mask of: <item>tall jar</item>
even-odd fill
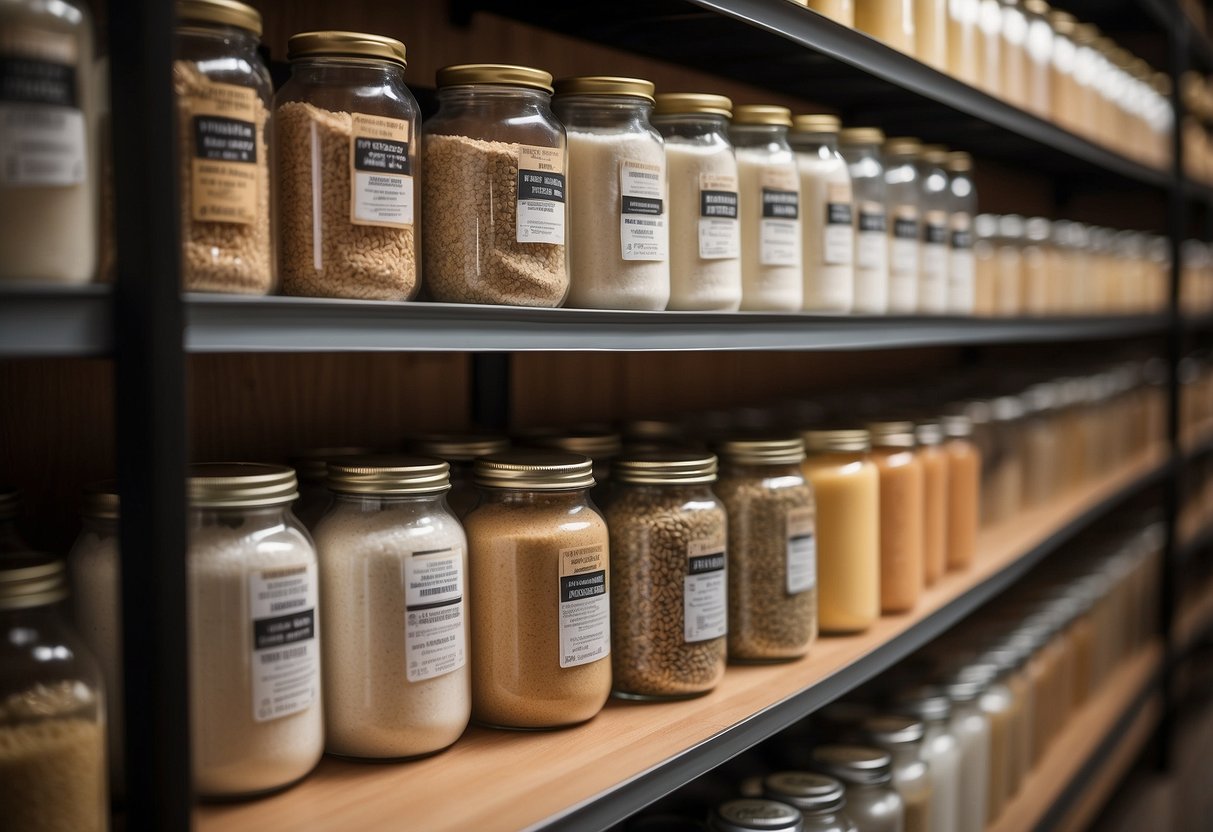
[[[281,466],[243,463],[191,465],[187,485],[189,504],[189,547],[187,563],[189,590],[189,670],[194,788],[200,795],[213,798],[257,795],[285,787],[304,777],[318,763],[324,745],[317,562],[312,540],[289,508],[298,497],[295,471]]]
[[[1052,108],[1051,100],[1052,90],[1052,58],[1055,36],[1048,18],[1049,6],[1046,0],[1024,0],[1023,8],[1028,24],[1026,43],[1027,65],[1027,81],[1025,89],[1025,105],[1030,111],[1043,118],[1049,118]]]
[[[845,788],[837,778],[811,772],[787,771],[771,774],[762,780],[764,798],[781,802],[794,807],[801,813],[805,826],[805,832],[856,832],[856,828],[844,812],[846,807]]]
[[[924,687],[902,693],[894,703],[895,710],[921,720],[924,727],[920,753],[923,761],[928,765],[931,783],[930,816],[930,828],[935,832],[962,832],[959,825],[961,760],[961,750],[956,738],[950,731],[951,702],[940,688]]]
[[[552,76],[546,72],[528,67],[493,64],[466,64],[441,68],[437,74],[439,110],[424,125],[423,215],[425,283],[427,296],[435,301],[543,307],[560,307],[568,293],[566,176],[567,162],[565,129],[551,112]]]
[[[916,37],[915,22],[911,0],[855,0],[854,27],[860,31],[864,32],[898,50],[911,55],[914,54]]]
[[[978,15],[977,19],[979,64],[976,85],[992,96],[999,98],[1004,96],[1002,85],[1002,10],[1000,0],[978,0]]]
[[[801,235],[800,178],[796,160],[788,141],[791,113],[787,108],[768,105],[743,105],[735,108],[730,134],[735,147],[739,171],[742,248],[742,309],[748,311],[799,311],[803,304],[803,288]]]
[[[915,55],[918,60],[942,71],[947,71],[948,59],[948,0],[913,0],[913,5],[915,24]]]
[[[921,229],[920,180],[916,161],[922,145],[918,140],[907,138],[888,139],[884,144],[885,176],[887,187],[887,208],[890,224],[889,247],[889,313],[911,314],[919,310],[918,290],[920,280],[921,252]]]
[[[90,14],[81,4],[67,0],[52,3],[41,0],[13,0],[0,6],[0,58],[5,62],[5,117],[0,129],[0,213],[5,219],[0,225],[0,281],[13,280],[82,285],[93,280],[97,262],[97,224],[96,91],[90,79],[93,63],[93,28]]]
[[[949,571],[961,571],[969,568],[975,560],[978,527],[980,523],[982,464],[981,455],[973,440],[973,425],[969,417],[961,414],[946,415],[941,421],[945,439],[943,447],[948,461],[947,481],[948,485],[947,509],[946,562]]]
[[[480,458],[474,464],[474,479],[483,494],[479,505],[464,518],[469,548],[470,574],[468,601],[471,613],[472,717],[479,723],[502,728],[525,729],[555,728],[588,721],[600,711],[611,691],[610,575],[607,524],[587,496],[594,483],[590,458],[557,451],[510,451]]]
[[[997,312],[998,260],[998,246],[999,216],[990,214],[979,214],[973,219],[974,300],[973,313],[979,316],[994,316]]]
[[[307,529],[312,530],[331,504],[333,496],[327,487],[327,462],[345,457],[372,454],[372,449],[360,446],[336,446],[308,449],[296,454],[289,462],[295,470],[298,482],[299,498],[292,508],[294,515]]]
[[[715,490],[728,515],[728,658],[740,661],[773,661],[793,659],[806,654],[816,636],[817,584],[814,492],[803,476],[804,446],[800,437],[759,439],[733,439],[720,444],[721,474]]]
[[[1024,280],[1023,255],[1025,224],[1022,216],[1010,214],[999,216],[995,242],[994,315],[1008,317],[1021,315],[1024,311]]]
[[[867,430],[809,430],[803,436],[807,453],[804,471],[815,495],[818,548],[818,624],[821,631],[829,633],[851,633],[865,631],[879,618],[881,604],[879,522],[879,473],[869,457],[870,442]]]
[[[869,314],[885,314],[889,308],[889,255],[885,173],[879,148],[884,141],[884,134],[877,128],[848,128],[840,131],[839,138],[841,152],[848,165],[851,178],[856,216],[854,275],[855,284],[854,311]]]
[[[803,115],[794,117],[789,142],[796,154],[802,207],[803,309],[814,312],[850,312],[854,304],[854,204],[850,173],[846,162],[838,150],[839,118],[831,115]]]
[[[923,724],[916,719],[903,716],[885,715],[871,717],[862,724],[861,729],[867,742],[890,753],[893,767],[893,784],[904,804],[905,815],[904,832],[929,832],[933,831],[932,801],[934,786],[933,772],[921,756],[925,733]]]
[[[474,483],[473,472],[474,461],[478,458],[502,453],[510,449],[510,440],[506,437],[487,434],[448,434],[437,433],[416,435],[405,439],[404,448],[411,453],[439,458],[449,463],[449,479],[451,487],[446,496],[446,502],[457,518],[461,520],[479,503],[480,495]]]
[[[295,34],[287,44],[292,76],[274,98],[274,127],[277,185],[279,274],[284,295],[405,301],[414,297],[419,287],[415,180],[420,174],[417,154],[419,109],[404,80],[406,54],[403,42],[364,33],[323,31]]]
[[[1027,315],[1038,316],[1056,313],[1055,286],[1049,281],[1048,266],[1050,258],[1048,250],[1051,234],[1051,222],[1043,217],[1031,217],[1024,222],[1024,244],[1021,255],[1022,267],[1022,312]]]
[[[1078,105],[1076,83],[1074,79],[1074,70],[1077,48],[1074,38],[1077,21],[1071,14],[1058,10],[1050,10],[1047,17],[1054,34],[1050,64],[1049,112],[1052,119],[1065,128],[1072,129]]]
[[[847,815],[852,819],[858,832],[902,832],[906,829],[904,802],[892,785],[892,757],[888,752],[871,747],[850,745],[823,745],[814,749],[811,757],[814,768],[843,782],[846,788]]]
[[[728,134],[733,102],[724,96],[690,93],[656,95],[653,124],[664,138],[669,190],[670,242],[670,298],[667,308],[673,310],[735,311],[740,307],[742,290],[741,265],[741,242],[738,211],[738,166]]]
[[[945,147],[934,145],[922,147],[918,161],[919,201],[921,213],[921,250],[918,292],[918,311],[930,315],[942,315],[949,311],[950,210],[951,206],[950,181],[946,167],[949,155]]]
[[[953,152],[948,155],[947,163],[949,198],[949,254],[947,296],[947,312],[957,315],[972,315],[975,310],[975,297],[974,218],[977,206],[977,196],[972,177],[972,158],[967,152]]]
[[[947,546],[949,495],[949,455],[944,446],[944,433],[941,423],[937,421],[920,422],[915,429],[915,437],[918,447],[917,455],[923,470],[923,569],[924,586],[933,586],[947,570]]]
[[[1061,491],[1059,459],[1061,455],[1060,437],[1056,412],[1059,397],[1057,385],[1048,383],[1032,386],[1023,397],[1026,413],[1023,430],[1024,463],[1023,480],[1023,500],[1025,507],[1030,508],[1050,503]]]
[[[842,25],[849,27],[855,27],[855,0],[805,0],[807,7],[829,18]]]
[[[443,497],[449,487],[448,464],[430,457],[350,457],[330,462],[327,482],[335,498],[315,528],[325,629],[322,637],[326,750],[334,755],[373,759],[402,759],[436,752],[456,742],[470,719],[471,699],[465,596],[468,540]]]
[[[607,512],[616,582],[612,612],[614,687],[617,696],[641,699],[683,698],[709,692],[719,683],[725,669],[728,622],[728,523],[725,509],[711,489],[717,477],[717,460],[713,454],[672,452],[625,456],[616,462],[614,493]]]
[[[271,196],[268,133],[273,90],[269,73],[258,54],[262,24],[260,12],[236,0],[182,0],[178,1],[177,57],[172,68],[177,111],[182,215],[182,289],[190,291],[268,294],[274,287],[273,243],[271,236]]]
[[[664,310],[670,300],[670,281],[667,166],[663,138],[650,122],[654,104],[654,84],[645,80],[604,76],[565,78],[556,83],[555,111],[568,130],[571,279],[569,307],[634,310]]]
[[[0,779],[0,803],[7,832],[103,832],[109,828],[110,811],[107,790],[105,696],[101,675],[92,656],[65,620],[60,604],[68,595],[64,563],[32,552],[0,560],[0,730],[0,750],[4,774]]]
[[[951,732],[957,739],[961,751],[959,825],[960,830],[985,830],[988,811],[988,792],[991,744],[989,723],[980,706],[980,698],[987,688],[983,680],[970,677],[952,680],[944,688],[952,703]]]
[[[879,473],[879,503],[880,523],[879,534],[881,562],[880,575],[881,610],[885,615],[906,612],[913,608],[921,595],[925,573],[923,558],[925,477],[923,467],[916,452],[915,427],[912,422],[888,421],[868,424],[873,451],[872,456]]]

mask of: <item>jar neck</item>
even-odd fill
[[[653,115],[651,119],[653,125],[664,133],[668,128],[680,134],[698,131],[704,133],[728,131],[728,119],[720,115],[705,113],[680,113],[678,114],[669,114]]]
[[[210,41],[227,46],[227,51],[234,49],[256,53],[260,45],[260,38],[249,30],[230,25],[195,22],[187,22],[178,26],[176,30],[177,36],[183,40],[202,41]]]
[[[404,67],[394,62],[369,58],[359,58],[339,56],[319,56],[297,59],[292,62],[292,76],[306,83],[323,84],[404,84]]]
[[[494,504],[562,509],[567,509],[588,504],[588,489],[538,490],[491,488],[480,487],[479,491],[481,495],[481,504]]]
[[[627,96],[595,95],[572,95],[559,96],[554,101],[554,108],[561,119],[570,129],[583,128],[629,128],[633,130],[651,128],[650,119],[654,104],[646,99]]]
[[[441,503],[447,490],[419,494],[355,494],[336,492],[332,492],[334,502],[339,504],[357,506],[364,508],[384,508],[407,505],[435,504]]]
[[[441,88],[436,92],[441,107],[457,109],[475,107],[479,105],[509,103],[540,106],[546,109],[551,104],[551,94],[544,90],[501,84],[477,84]]]
[[[118,520],[114,518],[104,518],[85,515],[81,518],[82,527],[86,530],[93,533],[104,536],[115,535],[118,531]],[[2,527],[0,527],[0,537],[4,536]]]
[[[284,524],[290,512],[290,503],[270,506],[244,507],[225,507],[191,506],[190,510],[193,521],[196,525],[229,526],[234,528],[248,522],[263,526]]]
[[[735,147],[743,148],[789,147],[788,142],[789,127],[782,125],[744,125],[733,124],[730,129],[730,135]]]
[[[801,463],[744,463],[724,461],[721,467],[721,477],[754,478],[769,479],[791,477],[802,479]]]
[[[837,134],[831,133],[792,133],[789,137],[789,141],[792,147],[798,151],[809,152],[825,149],[835,154],[838,152],[838,143]]]

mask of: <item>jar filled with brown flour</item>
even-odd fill
[[[328,464],[328,485],[333,494],[333,504],[314,529],[320,568],[323,633],[326,750],[331,754],[376,759],[415,757],[444,749],[458,739],[469,721],[471,704],[465,602],[467,545],[463,530],[443,498],[449,487],[447,463],[429,457],[370,456],[335,459]]]
[[[437,72],[439,111],[425,123],[424,223],[426,288],[429,298],[445,302],[551,307],[561,306],[568,292],[567,244],[565,192],[566,148],[564,128],[551,112],[552,77],[549,73],[528,67],[493,64],[469,64],[445,67]]]
[[[733,439],[720,444],[721,474],[715,489],[728,514],[728,579],[729,621],[728,644],[730,659],[744,661],[774,661],[794,659],[806,653],[817,635],[816,608],[817,604],[815,506],[813,492],[801,469],[805,456],[803,440],[794,438]]]
[[[293,74],[274,99],[274,129],[278,192],[278,249],[282,292],[289,295],[404,301],[418,292],[418,237],[415,179],[418,175],[417,136],[419,109],[405,82],[406,52],[403,42],[364,33],[323,31],[294,34],[287,45]]]
[[[590,458],[557,451],[536,450],[501,453],[476,460],[474,480],[483,493],[480,503],[465,519],[469,550],[473,719],[489,726],[520,729],[553,728],[581,723],[598,714],[611,690],[608,525],[586,497],[594,483]]]
[[[191,740],[195,792],[206,797],[252,796],[285,787],[304,777],[320,759],[324,743],[321,691],[317,561],[311,538],[290,510],[298,495],[294,470],[283,466],[240,463],[191,465],[186,488],[190,506],[188,559]]]
[[[612,609],[614,693],[625,698],[654,699],[684,698],[710,692],[720,680],[725,670],[728,615],[727,557],[728,527],[725,510],[711,489],[717,474],[717,457],[707,452],[670,452],[631,455],[616,461],[614,494],[607,510],[615,582]]]

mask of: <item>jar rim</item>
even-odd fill
[[[384,36],[358,32],[330,30],[297,33],[288,40],[287,59],[292,62],[313,57],[336,57],[371,58],[391,62],[407,68],[406,48],[403,42]]]
[[[747,104],[734,107],[733,112],[733,126],[775,126],[791,128],[793,122],[790,108],[777,105],[761,104]]]
[[[587,96],[620,96],[641,99],[651,103],[655,102],[655,86],[653,82],[642,79],[617,76],[575,76],[556,80],[554,84],[555,95],[559,97],[589,95]]]
[[[770,437],[737,437],[726,439],[718,444],[717,451],[722,461],[727,464],[766,465],[800,464],[806,457],[803,437],[795,436],[772,436]]]
[[[441,90],[451,87],[493,84],[541,90],[549,94],[553,93],[552,74],[546,71],[526,66],[506,64],[478,63],[450,65],[439,69],[436,74],[436,85]]]
[[[13,610],[47,605],[65,599],[68,594],[65,563],[60,559],[35,552],[27,552],[8,556],[0,567],[0,610]]]
[[[702,93],[662,93],[655,95],[654,117],[671,116],[704,115],[722,116],[727,119],[732,118],[733,104],[730,98],[721,95]]]
[[[585,489],[595,486],[592,460],[584,455],[552,450],[540,449],[536,450],[512,450],[477,458],[474,463],[473,476],[475,484],[484,488],[514,490],[536,490],[543,491]]]
[[[177,0],[176,15],[180,22],[215,24],[231,26],[245,30],[259,38],[262,34],[262,16],[257,9],[239,0]]]
[[[868,452],[871,447],[871,437],[867,429],[846,429],[812,429],[801,432],[807,452]]]
[[[326,483],[329,489],[337,494],[383,496],[437,494],[450,489],[449,464],[442,460],[430,457],[399,455],[361,455],[328,460]]]
[[[286,466],[255,463],[202,463],[191,465],[188,472],[187,491],[190,506],[196,508],[244,508],[267,507],[289,504],[298,498],[297,479],[294,469]]]
[[[613,477],[619,482],[641,485],[678,485],[709,484],[717,480],[718,461],[716,455],[708,452],[676,451],[655,451],[627,455],[615,461],[612,470]]]

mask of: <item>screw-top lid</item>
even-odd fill
[[[750,832],[754,830],[762,830],[766,832],[800,832],[803,828],[802,817],[796,808],[776,801],[763,799],[744,798],[725,802],[717,807],[711,819],[710,828],[716,832]]]
[[[943,689],[953,703],[961,703],[975,701],[988,688],[988,680],[968,675],[959,675],[943,684]]]
[[[375,34],[343,31],[314,31],[293,35],[288,41],[287,59],[291,61],[309,57],[339,57],[372,58],[394,62],[403,67],[407,66],[405,45],[399,40]]]
[[[329,460],[345,457],[369,455],[373,453],[373,448],[359,446],[336,446],[304,450],[291,459],[291,465],[295,468],[298,481],[305,483],[323,483],[327,476],[327,464]]]
[[[993,418],[996,422],[1011,422],[1024,417],[1024,406],[1017,396],[1003,396],[993,400],[991,404],[991,410]]]
[[[973,167],[973,162],[972,157],[969,153],[961,151],[953,151],[948,154],[947,163],[946,165],[949,172],[956,173],[966,173],[971,171]]]
[[[828,775],[812,772],[787,771],[771,774],[763,780],[764,796],[769,799],[779,801],[794,807],[805,814],[816,814],[840,811],[845,805],[845,788],[840,781]]]
[[[487,488],[533,490],[547,491],[591,488],[594,484],[592,459],[583,455],[551,450],[513,450],[478,458],[474,463],[473,476],[476,485]]]
[[[920,154],[923,145],[919,139],[910,137],[894,137],[886,139],[883,145],[883,151],[887,156],[904,157],[914,157]]]
[[[634,78],[611,76],[578,76],[556,80],[553,87],[557,96],[574,95],[615,96],[633,97],[651,102],[655,100],[655,85],[650,81]]]
[[[871,440],[869,432],[865,429],[814,429],[802,432],[806,452],[810,453],[819,452],[866,452],[870,450]]]
[[[717,450],[723,462],[746,465],[764,465],[798,464],[805,459],[804,441],[795,435],[786,437],[748,438],[733,438],[720,443]]]
[[[63,561],[40,553],[29,552],[9,555],[0,561],[0,610],[14,610],[47,605],[61,600],[68,595],[65,569]]]
[[[798,133],[838,133],[841,128],[841,121],[838,116],[827,114],[803,114],[794,116],[792,120],[792,131]]]
[[[178,0],[176,9],[178,22],[205,23],[237,27],[246,30],[258,37],[262,34],[262,16],[255,8],[237,0]]]
[[[669,451],[627,455],[616,460],[611,473],[617,482],[656,485],[669,484],[676,485],[710,483],[717,479],[717,457],[712,453],[687,451]]]
[[[436,84],[438,88],[477,85],[502,85],[536,89],[551,93],[553,89],[552,75],[544,70],[518,65],[480,63],[453,65],[439,69],[436,74]]]
[[[847,784],[878,784],[890,782],[892,775],[892,759],[889,752],[872,747],[855,745],[822,745],[813,750],[812,757],[815,767]]]
[[[606,429],[587,429],[583,430],[565,431],[544,430],[521,434],[519,443],[536,447],[549,448],[584,455],[596,460],[607,460],[618,456],[622,451],[622,439],[619,433]]]
[[[385,495],[406,495],[439,493],[450,489],[448,462],[434,458],[397,455],[378,455],[340,458],[328,461],[327,486],[334,492],[346,494]]]
[[[919,158],[927,164],[942,167],[947,165],[950,154],[946,147],[942,145],[923,145],[919,152]]]
[[[791,109],[776,105],[754,104],[734,106],[733,115],[733,125],[766,125],[792,127]]]
[[[21,501],[21,493],[15,488],[8,486],[0,486],[0,521],[10,521],[15,520],[19,512]]]
[[[998,236],[1009,239],[1018,239],[1023,237],[1025,225],[1023,217],[1015,214],[1001,215],[998,219]]]
[[[915,444],[915,424],[911,421],[902,421],[890,420],[886,421],[869,422],[866,426],[871,438],[872,448],[913,448]]]
[[[881,145],[885,139],[883,131],[878,128],[870,127],[852,127],[839,130],[839,140],[842,145]]]
[[[266,507],[289,503],[298,498],[296,474],[293,469],[285,466],[251,463],[204,463],[191,465],[188,472],[187,491],[190,506],[197,508],[243,508]]]
[[[947,438],[968,438],[972,436],[973,432],[973,423],[971,418],[967,415],[960,413],[944,415],[941,419],[941,423],[944,433]]]
[[[81,508],[81,514],[87,518],[117,521],[120,515],[120,501],[117,489],[117,483],[113,479],[89,484],[84,487]]]
[[[504,437],[491,435],[426,434],[410,437],[404,441],[406,449],[412,452],[456,462],[470,462],[480,457],[502,453],[510,448],[510,440]]]
[[[908,716],[894,715],[880,715],[869,718],[862,723],[861,729],[870,741],[884,747],[920,742],[924,735],[924,727],[921,721]]]
[[[925,421],[917,424],[915,428],[915,438],[918,444],[927,447],[931,447],[941,445],[944,439],[944,432],[940,421]]]
[[[720,95],[701,93],[662,93],[655,96],[654,116],[673,115],[714,115],[731,118],[733,105],[730,98]]]
[[[951,701],[941,687],[929,686],[921,686],[904,692],[895,699],[894,706],[895,710],[925,721],[937,721],[949,718],[951,711]]]
[[[1027,219],[1024,225],[1024,233],[1026,238],[1032,242],[1046,242],[1050,239],[1051,233],[1051,221],[1043,217],[1032,217]]]

